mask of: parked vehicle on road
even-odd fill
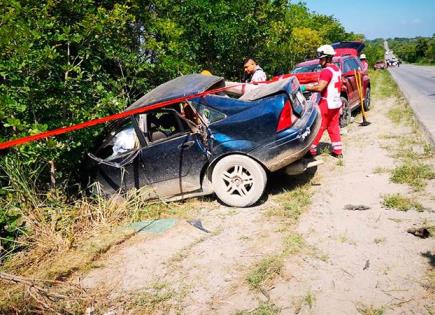
[[[373,65],[373,69],[376,70],[382,70],[386,68],[387,66],[384,60],[379,60]]]
[[[333,58],[333,62],[339,67],[342,72],[342,77],[341,96],[343,104],[340,120],[340,127],[346,126],[351,122],[352,112],[360,107],[360,99],[356,82],[355,71],[361,73],[362,86],[364,99],[363,104],[366,111],[370,110],[370,79],[367,71],[363,72],[361,63],[358,56],[365,45],[361,42],[342,42],[332,44],[337,55]],[[313,59],[296,64],[290,74],[283,75],[278,78],[284,78],[296,76],[301,84],[313,83],[318,82],[321,69],[319,63],[319,59]]]
[[[242,95],[238,95],[222,92],[218,95],[210,94],[122,119],[108,127],[106,134],[90,156],[87,166],[93,182],[97,183],[106,195],[133,188],[150,187],[151,195],[169,200],[173,200],[215,193],[221,201],[230,206],[245,207],[257,202],[265,191],[268,173],[277,171],[293,165],[303,157],[308,150],[320,126],[320,118],[316,105],[303,97],[297,78],[293,77],[269,84],[262,85]],[[131,110],[225,86],[225,81],[221,77],[193,74],[176,78],[154,89],[126,109]]]

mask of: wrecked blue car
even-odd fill
[[[151,196],[170,200],[176,200],[215,193],[222,202],[230,206],[245,207],[255,204],[265,192],[268,173],[293,167],[306,154],[320,126],[320,117],[316,104],[303,97],[296,77],[251,87],[245,94],[230,88],[216,94],[209,94],[119,120],[108,127],[105,138],[90,155],[90,160],[86,163],[93,182],[97,184],[106,195],[125,191],[133,188],[146,190]],[[227,86],[222,77],[193,74],[176,78],[152,90],[126,109],[131,110]]]

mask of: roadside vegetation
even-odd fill
[[[390,195],[385,195],[383,198],[383,204],[386,208],[391,209],[396,209],[402,211],[407,211],[411,209],[414,209],[418,211],[423,211],[424,209],[421,203],[418,202],[400,194],[388,194]]]
[[[403,127],[404,132],[401,136],[381,135],[380,137],[388,140],[389,144],[386,148],[397,161],[397,166],[391,169],[387,169],[383,167],[379,167],[374,170],[375,173],[389,173],[391,182],[408,185],[412,190],[408,195],[398,194],[391,194],[382,196],[382,203],[386,208],[406,211],[413,209],[420,211],[424,211],[424,207],[420,202],[416,201],[423,194],[428,181],[435,178],[435,172],[430,160],[433,156],[433,151],[432,147],[420,129],[416,121],[412,110],[408,104],[392,78],[387,71],[372,71],[371,76],[372,80],[379,82],[375,87],[373,93],[374,97],[385,98],[392,97],[396,104],[387,112],[387,116],[397,127]]]
[[[389,46],[400,59],[405,62],[410,63],[424,64],[431,65],[435,64],[435,34],[431,37],[401,38],[387,38]],[[383,43],[384,39],[379,38],[371,41],[367,41],[367,47],[365,51],[370,55],[369,60],[370,64],[374,64],[377,60],[384,59]]]

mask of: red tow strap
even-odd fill
[[[183,102],[195,98],[205,96],[205,95],[218,93],[228,89],[244,85],[244,83],[234,85],[230,86],[207,91],[195,94],[177,98],[136,109],[119,113],[96,119],[91,120],[67,127],[63,127],[29,136],[15,139],[0,143],[0,150],[6,149],[11,147],[16,146],[41,139],[59,135],[86,128],[107,122],[146,112],[173,104]],[[260,83],[266,83],[265,81]]]

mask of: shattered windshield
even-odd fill
[[[322,69],[321,68],[320,64],[312,64],[314,65],[303,66],[297,67],[292,70],[291,73],[297,73],[314,72],[318,72]]]
[[[224,119],[226,116],[222,113],[214,109],[208,107],[202,104],[200,104],[193,102],[189,102],[196,110],[201,116],[207,124],[211,124],[220,120]]]

